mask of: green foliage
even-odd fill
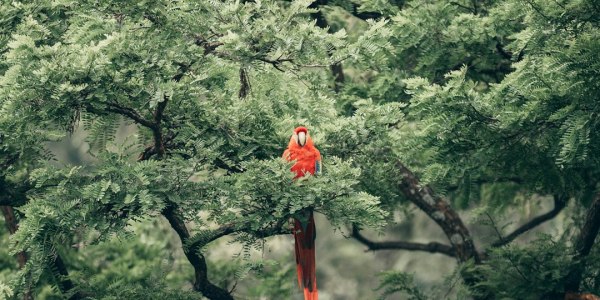
[[[93,293],[95,297],[190,297],[181,283],[162,280],[160,274],[166,272],[158,261],[167,253],[132,236],[144,233],[131,230],[132,222],[159,217],[168,203],[182,209],[185,219],[198,227],[191,243],[207,238],[212,225],[236,224],[237,238],[245,250],[265,237],[253,233],[275,225],[280,227],[298,211],[309,206],[327,215],[336,227],[355,222],[367,226],[382,226],[386,213],[378,207],[379,200],[358,186],[361,171],[350,162],[328,157],[323,176],[293,182],[289,164],[279,159],[292,128],[299,123],[310,125],[319,146],[319,125],[337,117],[336,105],[325,83],[329,75],[321,69],[336,61],[352,61],[359,66],[370,60],[383,61],[390,46],[386,39],[391,33],[385,20],[370,22],[364,33],[351,41],[343,30],[332,34],[316,26],[309,18],[311,1],[277,2],[196,2],[149,1],[126,3],[107,1],[39,1],[30,4],[16,1],[1,4],[3,33],[0,39],[0,104],[3,153],[17,157],[1,161],[8,166],[1,175],[10,182],[28,185],[26,204],[18,208],[23,217],[18,233],[11,238],[11,254],[26,250],[30,260],[13,281],[10,290],[18,294],[28,286],[42,285],[56,269],[50,267],[56,255],[64,256],[81,293]],[[44,143],[60,139],[83,125],[92,160],[79,167],[48,163]],[[168,102],[159,128],[168,154],[162,160],[133,161],[156,140],[156,108]],[[246,98],[239,100],[239,69],[247,73],[250,89]],[[122,138],[123,125],[137,124],[137,138]],[[75,255],[67,245],[81,245],[82,250]]]
[[[351,225],[380,229],[399,211],[408,212],[410,202],[398,187],[404,178],[398,163],[406,166],[455,208],[500,214],[520,212],[526,198],[545,199],[558,195],[572,202],[568,217],[581,218],[600,181],[600,98],[600,10],[595,0],[523,1],[358,0],[354,1],[310,1],[186,1],[41,0],[35,1],[3,1],[0,8],[0,200],[24,200],[16,205],[20,228],[10,239],[3,230],[0,239],[11,247],[0,252],[0,297],[20,298],[29,289],[43,298],[59,297],[54,259],[63,256],[77,292],[95,298],[201,298],[192,288],[193,271],[181,250],[209,259],[209,278],[220,287],[231,289],[240,281],[239,292],[255,297],[281,298],[293,287],[293,266],[251,259],[251,249],[260,249],[271,234],[285,231],[289,219],[308,207],[326,216],[336,229]],[[577,228],[568,222],[561,239],[543,237],[531,243],[492,250],[482,264],[472,268],[483,275],[478,285],[496,296],[524,299],[561,291],[573,255],[570,243]],[[306,125],[323,156],[323,174],[294,180],[290,164],[280,158],[294,126]],[[415,299],[425,299],[416,276],[393,271],[383,274],[381,289],[383,298],[402,291]],[[73,140],[82,131],[89,151],[78,166],[59,161],[50,142]],[[162,218],[166,208],[178,210],[191,229],[182,246]],[[242,255],[235,259],[211,258],[224,229]],[[592,249],[582,287],[598,294],[598,248]],[[17,273],[13,254],[26,250],[29,262]]]
[[[571,256],[572,250],[560,241],[555,241],[549,236],[543,234],[525,248],[510,246],[493,250],[490,254],[489,262],[484,266],[479,267],[486,279],[480,284],[495,292],[495,298],[528,299],[539,299],[540,295],[548,295],[564,291],[564,281],[570,269]],[[589,272],[585,276],[584,282],[590,283],[596,281],[595,274],[597,270],[595,254],[587,258]],[[599,293],[597,287],[587,285],[586,290],[595,294]]]
[[[526,185],[529,192],[548,194],[567,192],[575,197],[582,197],[581,190],[594,189],[598,158],[591,153],[597,153],[593,135],[597,125],[593,105],[598,89],[592,70],[598,62],[597,51],[598,29],[592,19],[562,19],[562,10],[558,4],[539,11],[540,3],[514,3],[509,1],[480,7],[480,14],[457,14],[449,24],[438,29],[469,39],[455,42],[466,46],[472,38],[482,38],[492,45],[499,43],[506,53],[512,53],[512,57],[504,62],[512,65],[498,81],[481,77],[488,73],[480,68],[486,64],[461,61],[454,67],[437,63],[445,74],[443,79],[421,72],[415,73],[421,77],[405,78],[406,90],[411,96],[406,118],[414,122],[405,136],[406,142],[402,150],[409,152],[408,157],[420,157],[424,181],[434,183],[442,192],[449,186],[459,186],[459,190],[452,194],[453,198],[464,205],[481,197],[477,188],[478,183],[501,183],[517,181]],[[396,20],[400,30],[414,25],[412,13],[426,14],[430,18],[455,16],[448,11],[464,10],[454,5],[430,4],[405,10]],[[452,49],[452,54],[437,53],[433,58],[424,57],[415,60],[429,66],[438,57],[445,57],[444,62],[451,61],[454,54],[464,57],[475,57],[492,64],[498,64],[483,55],[465,54],[453,47],[424,47],[435,50]],[[591,5],[586,2],[568,1],[575,11]],[[428,35],[418,35],[429,43],[437,42],[431,28]],[[462,30],[476,30],[491,30],[495,33],[458,33]],[[492,49],[496,46],[479,46],[473,50]],[[496,59],[502,59],[503,53],[492,53]],[[480,25],[468,25],[464,22],[475,22]],[[448,37],[450,33],[444,33],[440,37]],[[549,30],[547,22],[554,24]]]
[[[377,198],[366,193],[355,190],[361,170],[352,167],[349,162],[344,162],[334,157],[329,157],[321,176],[312,177],[308,175],[300,180],[292,181],[294,174],[289,171],[290,164],[279,159],[268,161],[253,160],[241,165],[247,171],[231,176],[226,176],[218,178],[212,182],[206,182],[207,186],[203,199],[212,209],[212,216],[209,220],[222,224],[236,223],[253,231],[264,229],[277,224],[280,220],[289,218],[300,212],[303,208],[310,207],[328,216],[331,223],[335,226],[352,223],[362,224],[373,227],[382,226],[384,212],[377,206],[379,202]]]
[[[256,297],[265,297],[273,299],[288,294],[296,288],[296,282],[289,280],[289,278],[294,278],[295,274],[295,265],[291,263],[281,264],[270,266],[264,269],[258,274],[256,283],[250,288],[249,295]],[[294,260],[290,255],[288,262],[292,262]]]
[[[214,261],[211,265],[211,269],[214,270],[210,275],[214,282],[231,290],[241,298],[259,298],[264,297],[271,299],[286,296],[291,296],[292,292],[297,286],[297,282],[293,280],[295,275],[295,264],[293,264],[294,258],[290,255],[284,262],[280,263],[270,260],[262,260],[258,261],[240,258]],[[249,283],[242,286],[240,282],[247,281]]]
[[[389,296],[395,293],[399,292],[403,292],[408,295],[408,299],[413,300],[417,300],[426,299],[425,295],[416,286],[414,282],[414,276],[410,274],[403,273],[397,272],[385,272],[380,275],[382,278],[381,284],[378,288],[378,290],[383,290],[382,292],[381,299],[384,299]]]
[[[120,299],[124,297],[135,299],[161,299],[173,297],[179,299],[201,299],[200,295],[188,290],[187,283],[188,278],[192,275],[192,271],[183,257],[176,252],[178,245],[173,240],[170,234],[170,228],[163,222],[145,219],[140,222],[130,222],[126,229],[127,236],[113,237],[102,243],[96,244],[97,231],[88,235],[78,244],[82,248],[72,257],[73,261],[71,266],[72,276],[79,284],[82,290],[93,291],[94,298],[105,299]]]

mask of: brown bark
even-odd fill
[[[429,186],[421,184],[418,178],[407,168],[401,163],[397,161],[397,167],[402,174],[403,178],[399,185],[400,191],[405,195],[407,199],[413,203],[423,211],[434,221],[439,225],[446,235],[454,249],[456,257],[460,264],[472,259],[477,264],[481,263],[481,259],[476,249],[469,231],[456,211],[443,199],[435,194]]]
[[[369,239],[360,233],[360,231],[357,226],[353,226],[352,231],[352,236],[357,240],[368,247],[368,250],[372,251],[379,250],[398,250],[417,251],[421,251],[433,253],[438,253],[446,255],[451,257],[455,257],[454,248],[448,245],[436,242],[430,242],[426,244],[422,243],[409,242],[403,241],[384,241],[376,242]]]
[[[210,299],[221,300],[233,300],[234,298],[230,295],[228,291],[215,285],[209,281],[206,260],[203,254],[195,247],[184,247],[184,252],[188,260],[194,268],[195,273],[194,290],[201,292],[205,296]],[[175,204],[171,203],[163,212],[163,214],[167,219],[180,238],[183,245],[186,245],[190,237],[188,230]]]
[[[400,191],[404,194],[406,198],[418,207],[440,226],[449,240],[453,249],[456,259],[460,265],[472,260],[477,265],[481,264],[482,258],[477,251],[469,231],[456,211],[450,205],[447,201],[435,194],[431,187],[421,184],[417,176],[406,167],[399,161],[395,164],[403,177],[398,186]],[[482,275],[477,271],[473,271],[466,269],[461,272],[461,276],[467,286],[469,286],[474,292],[473,299],[488,299],[492,296],[486,288],[478,286]]]

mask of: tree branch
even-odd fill
[[[477,251],[469,231],[458,214],[449,204],[449,203],[434,193],[432,189],[426,185],[422,185],[417,177],[399,161],[396,161],[396,167],[400,172],[402,179],[398,185],[399,189],[407,199],[418,207],[440,226],[449,240],[454,251],[455,256],[459,264],[462,264],[472,260],[474,264],[479,265],[482,261],[482,257]],[[466,269],[461,272],[461,276],[467,286],[475,290],[474,299],[488,299],[492,296],[487,288],[477,284],[481,281],[482,274],[479,271]]]
[[[133,109],[128,107],[124,107],[116,103],[108,102],[104,103],[106,111],[116,113],[127,117],[140,124],[145,127],[152,129],[154,127],[154,123],[148,120],[143,118],[138,112]]]
[[[8,195],[4,194],[2,195],[0,195],[0,206],[7,206],[16,207],[24,205],[26,202],[26,198],[22,198],[20,199],[9,197]]]
[[[194,41],[196,45],[202,47],[204,50],[204,55],[209,54],[214,52],[219,46],[223,45],[223,43],[219,42],[210,42],[198,34],[196,37],[195,35],[195,41]]]
[[[334,78],[334,91],[338,93],[341,89],[345,81],[345,75],[343,69],[343,67],[341,63],[336,63],[332,65],[331,64],[330,69]]]
[[[423,186],[414,174],[399,161],[396,165],[403,177],[402,181],[399,184],[399,188],[406,198],[413,203],[423,211],[442,228],[454,249],[455,256],[460,263],[473,259],[477,265],[481,263],[481,259],[476,249],[469,231],[458,214],[450,206],[444,199],[434,194],[433,190],[428,186]]]
[[[7,182],[4,176],[0,176],[0,206],[5,206],[16,207],[21,206],[27,203],[26,193],[31,187],[30,182],[15,183],[11,183]],[[10,187],[8,186],[10,183]]]
[[[246,98],[250,91],[250,83],[248,75],[246,70],[242,67],[241,66],[239,72],[240,88],[238,94],[239,99],[243,99]],[[284,71],[278,67],[277,64],[273,64],[275,68],[281,71]]]
[[[577,253],[581,256],[587,256],[590,252],[591,249],[600,230],[600,193],[598,193],[589,209],[586,217],[584,226],[582,228],[579,236],[576,242],[576,249]]]
[[[473,14],[477,14],[475,9],[472,7],[466,6],[454,1],[451,1],[450,4],[464,9],[472,13]]]
[[[208,280],[207,267],[206,260],[202,253],[191,247],[184,247],[184,254],[194,269],[195,273],[194,290],[201,292],[206,298],[213,299],[234,300],[228,291],[215,285]],[[150,158],[151,152],[155,152],[161,158],[164,156],[165,152],[160,124],[162,120],[167,103],[168,98],[166,96],[163,101],[158,104],[155,112],[154,110],[152,127],[154,142],[153,150],[146,149],[138,158],[139,162]],[[175,231],[184,245],[188,242],[190,235],[176,204],[168,201],[167,206],[162,213]]]
[[[209,281],[208,277],[206,260],[203,254],[194,247],[184,247],[184,252],[188,260],[194,268],[195,274],[194,290],[201,292],[205,296],[210,299],[227,300],[234,300],[227,290],[220,288]],[[169,203],[163,214],[167,219],[180,238],[181,242],[185,245],[188,241],[190,237],[189,233],[181,215],[179,214],[177,206],[173,203]]]
[[[230,165],[220,158],[216,158],[214,162],[215,166],[225,170],[227,171],[227,174],[231,174],[240,173],[246,171],[241,166],[235,165]]]
[[[99,102],[105,107],[102,109],[94,106],[90,103],[86,103],[84,107],[86,111],[93,113],[97,115],[106,115],[107,112],[114,113],[127,117],[145,127],[150,128],[154,127],[152,121],[143,118],[138,112],[131,108],[124,107],[116,103],[106,102]]]
[[[12,189],[8,188],[4,176],[0,180],[0,207],[10,234],[14,234],[18,229],[18,222],[15,215],[13,206],[27,204],[26,192],[32,187],[27,183]],[[50,261],[50,265],[49,266],[57,282],[58,287],[63,294],[66,294],[73,289],[74,285],[69,278],[69,274],[67,269],[58,253],[56,253],[54,259]],[[26,263],[28,258],[26,252],[19,252],[16,256],[21,269]],[[79,292],[75,292],[69,299],[77,300],[83,298]],[[34,299],[28,290],[24,295],[24,300]]]
[[[165,147],[163,141],[163,136],[161,127],[164,111],[168,102],[169,98],[168,96],[164,96],[163,101],[158,103],[153,115],[153,119],[154,121],[153,126],[151,129],[153,133],[154,141],[154,147],[156,150],[158,156],[160,157],[164,156],[165,152]]]
[[[194,290],[201,292],[206,297],[210,299],[228,300],[233,298],[228,291],[215,285],[208,280],[208,273],[206,260],[202,253],[195,248],[188,247],[184,247],[184,253],[190,263],[193,267],[195,273]],[[189,232],[182,217],[179,212],[176,204],[167,200],[167,206],[162,213],[169,222],[171,226],[175,231],[184,245],[187,243],[190,237]],[[160,126],[169,97],[165,97],[162,102],[158,103],[153,115],[153,123],[149,128],[153,131],[154,145],[154,149],[159,156],[159,158],[163,158],[165,153],[162,131]],[[138,159],[139,161],[147,159],[150,157],[146,152],[153,152],[145,150]]]
[[[247,229],[250,228],[249,223],[241,224],[231,224],[223,225],[217,229],[211,231],[210,237],[195,241],[188,246],[191,251],[196,251],[200,249],[210,243],[222,237],[235,233],[241,233],[239,232],[249,233],[259,238],[263,238],[275,235],[284,234],[291,234],[291,230],[282,227],[286,221],[284,218],[270,227],[255,231]]]
[[[552,219],[556,217],[566,206],[567,199],[563,196],[555,195],[554,198],[554,208],[550,211],[544,214],[538,216],[514,230],[514,231],[505,237],[501,237],[496,241],[491,244],[491,247],[500,247],[505,245],[511,242],[518,237],[524,233],[542,224],[547,221]]]
[[[453,247],[441,243],[435,242],[431,242],[426,244],[420,243],[409,242],[401,241],[389,241],[377,242],[370,240],[360,233],[360,231],[357,226],[353,225],[352,228],[352,236],[358,241],[363,244],[367,246],[369,251],[384,250],[398,250],[419,251],[423,251],[433,253],[438,253],[446,255],[451,257],[455,257],[455,252]]]
[[[512,53],[505,50],[503,46],[500,42],[498,38],[495,38],[496,42],[497,40],[495,47],[500,55],[504,58],[508,60],[511,60],[513,55],[512,54]]]
[[[57,282],[57,285],[61,293],[65,295],[69,293],[74,289],[74,283],[70,280],[68,271],[60,255],[56,253],[53,260],[50,261],[50,268]],[[67,299],[72,300],[84,299],[84,297],[77,291]]]
[[[378,12],[367,11],[363,11],[359,12],[358,10],[360,5],[355,3],[352,3],[352,9],[351,14],[360,19],[365,20],[372,19],[376,19],[382,17],[382,14]]]

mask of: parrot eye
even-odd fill
[[[297,142],[300,146],[304,146],[306,142],[306,133],[304,132],[299,132],[297,135]]]

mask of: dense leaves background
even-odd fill
[[[376,0],[332,1],[95,1],[39,0],[0,3],[0,202],[4,217],[0,238],[0,299],[85,299],[156,298],[199,299],[277,299],[297,297],[288,219],[308,206],[319,212],[318,261],[320,294],[323,299],[428,298],[530,299],[576,297],[581,293],[600,294],[600,250],[595,242],[600,224],[599,160],[600,66],[600,7],[594,0],[414,1]],[[324,174],[293,182],[289,164],[280,159],[293,127],[307,125],[323,157]]]

